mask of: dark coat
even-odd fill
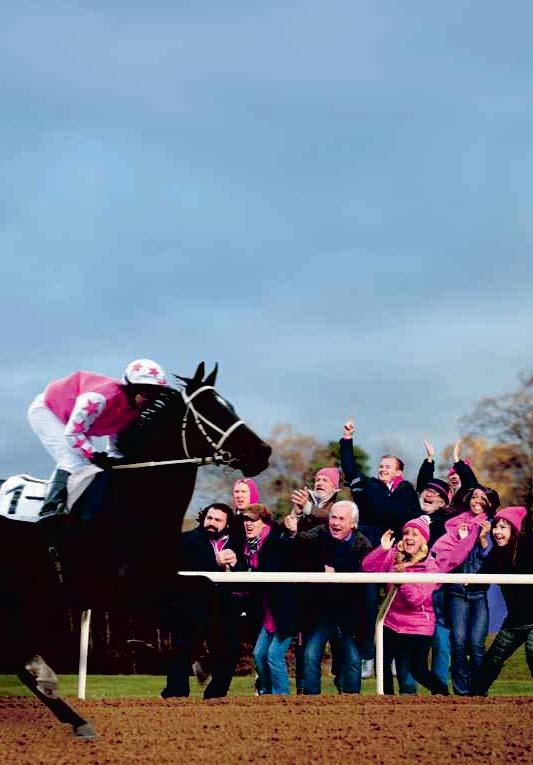
[[[172,631],[177,634],[206,631],[222,621],[235,619],[238,606],[232,590],[238,589],[238,585],[215,584],[203,577],[178,577],[178,596],[173,615]],[[201,525],[195,529],[181,534],[179,542],[179,569],[186,571],[225,571],[216,564],[215,552],[209,536]],[[231,533],[225,548],[234,550],[238,555],[238,539],[234,538]]]
[[[391,492],[383,482],[376,478],[369,478],[363,475],[356,463],[353,453],[352,440],[342,438],[340,444],[341,466],[352,495],[354,502],[358,505],[360,513],[359,524],[359,529],[369,540],[374,548],[380,544],[382,534],[389,529],[393,530],[396,538],[400,538],[402,529],[406,522],[420,516],[421,512],[418,496],[413,486],[407,481],[403,481]]]
[[[250,598],[246,606],[246,611],[259,628],[262,622],[264,609],[264,600],[266,599],[271,610],[278,632],[284,635],[292,635],[298,631],[300,619],[300,600],[298,596],[299,590],[297,585],[286,583],[281,584],[265,584],[246,588],[250,590]],[[244,570],[254,571],[275,572],[291,571],[295,570],[291,553],[281,527],[273,522],[269,535],[264,541],[258,553],[258,565],[255,569],[245,566]]]
[[[301,587],[301,595],[304,606],[302,625],[304,631],[311,630],[324,615],[332,618],[344,634],[351,634],[362,640],[367,637],[367,619],[365,618],[363,585],[332,585],[320,584]],[[294,537],[286,543],[292,547],[299,570],[323,572],[326,565],[332,566],[336,572],[360,572],[362,560],[371,549],[370,541],[356,529],[347,541],[336,540],[330,533],[327,526],[321,525]]]
[[[452,465],[461,481],[461,486],[451,498],[447,511],[447,516],[456,515],[469,508],[464,506],[464,497],[469,490],[478,486],[478,481],[476,476],[471,467],[462,460],[459,460]],[[434,477],[435,462],[426,459],[421,464],[418,475],[416,489],[418,493],[422,492],[427,485]]]
[[[493,541],[493,546],[479,573],[502,573],[533,574],[533,535],[519,536],[517,542],[515,559],[511,550],[500,549]],[[501,584],[501,589],[507,608],[508,614],[501,629],[510,629],[533,624],[533,585],[515,585]]]

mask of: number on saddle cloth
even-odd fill
[[[48,482],[28,475],[15,475],[4,480],[0,487],[0,515],[17,521],[34,522],[39,521],[39,513],[43,504]]]

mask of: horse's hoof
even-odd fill
[[[58,699],[58,678],[54,671],[49,667],[41,656],[35,655],[26,663],[25,668],[35,680],[36,688],[40,693],[49,698],[54,699]]]
[[[75,739],[80,740],[91,740],[100,736],[95,730],[91,724],[87,722],[79,726],[73,728],[72,734]]]

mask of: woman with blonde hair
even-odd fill
[[[435,694],[449,695],[448,687],[428,666],[428,657],[435,628],[435,615],[433,607],[433,593],[440,585],[436,583],[407,584],[401,584],[386,616],[384,624],[384,689],[386,694],[394,694],[391,664],[395,659],[398,677],[403,678],[409,674],[419,683]],[[392,530],[386,531],[381,538],[381,545],[366,556],[362,565],[363,570],[368,572],[405,571],[425,573],[435,572],[446,573],[459,564],[464,559],[473,543],[473,534],[463,529],[454,534],[453,543],[437,558],[430,554],[428,545],[430,534],[427,515],[406,522],[402,530],[402,538],[396,545]],[[400,687],[400,693],[413,692]]]

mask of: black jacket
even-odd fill
[[[281,584],[268,584],[246,587],[250,592],[250,597],[245,606],[246,611],[259,629],[263,618],[265,598],[272,613],[278,632],[284,635],[294,634],[298,631],[300,620],[300,602],[298,586],[289,583]],[[291,551],[281,527],[273,522],[270,532],[259,549],[257,567],[253,569],[245,564],[244,570],[264,572],[279,572],[295,570]],[[243,564],[239,562],[239,569]]]
[[[476,476],[472,469],[463,460],[459,460],[452,465],[461,481],[461,486],[453,496],[447,509],[447,517],[454,516],[467,509],[464,505],[464,497],[469,490],[478,486],[478,481]],[[434,476],[435,463],[426,459],[421,463],[417,479],[416,492],[421,493]]]
[[[353,635],[362,640],[367,638],[367,621],[364,614],[364,600],[363,585],[343,584],[321,584],[319,585],[306,585],[301,588],[301,595],[303,607],[302,618],[302,627],[304,631],[311,630],[324,615],[336,622],[343,633]],[[294,552],[295,559],[300,570],[323,572],[326,565],[332,566],[336,572],[360,572],[362,560],[371,549],[371,544],[363,534],[356,530],[347,541],[336,540],[330,533],[327,526],[322,525],[300,534],[288,541]]]
[[[516,554],[513,562],[512,551],[499,548],[493,541],[493,547],[479,573],[500,573],[533,574],[533,535],[519,536],[517,541]],[[508,629],[533,625],[533,585],[515,585],[501,584],[501,589],[507,608],[508,613],[501,628]]]
[[[171,614],[171,630],[177,634],[185,633],[212,628],[214,624],[219,624],[227,619],[235,620],[239,605],[233,595],[233,590],[238,589],[240,585],[216,584],[203,577],[177,577],[177,599]],[[225,571],[216,564],[215,552],[209,536],[201,525],[195,529],[181,534],[178,549],[179,570],[187,571]],[[238,556],[238,539],[234,538],[230,531],[230,537],[226,545],[226,549],[232,549]],[[236,568],[243,566],[242,562]]]
[[[383,482],[376,478],[368,478],[364,476],[357,466],[354,458],[352,440],[341,438],[340,443],[341,466],[352,495],[354,502],[358,505],[360,513],[359,528],[362,533],[367,536],[373,547],[377,547],[380,543],[382,534],[389,529],[393,530],[396,538],[400,538],[402,529],[406,522],[420,516],[421,512],[418,496],[413,486],[407,481],[402,481],[392,493]]]

